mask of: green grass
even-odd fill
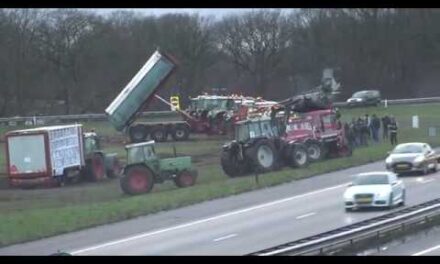
[[[172,153],[172,146],[176,145],[178,153],[184,153],[192,156],[199,171],[199,178],[197,184],[191,188],[177,189],[172,182],[154,186],[153,192],[147,195],[132,197],[122,194],[116,181],[92,184],[85,184],[62,189],[40,190],[10,190],[0,191],[0,244],[5,245],[49,236],[106,223],[118,221],[156,212],[180,207],[200,202],[301,179],[326,172],[363,164],[383,159],[385,155],[391,148],[388,142],[357,149],[352,157],[333,159],[312,164],[307,169],[294,169],[286,168],[280,171],[260,175],[258,186],[253,176],[231,179],[224,175],[218,161],[221,144],[227,140],[222,139],[204,140],[198,140],[190,142],[164,143],[158,144],[157,151],[161,153]],[[385,113],[394,115],[400,124],[399,135],[399,142],[418,141],[424,141],[436,146],[440,145],[440,137],[432,138],[428,137],[427,127],[440,124],[440,108],[438,104],[416,106],[394,106],[387,109],[379,108],[369,108],[342,110],[343,119],[350,120],[352,116],[356,116],[375,113],[382,117]],[[421,129],[415,129],[410,127],[412,114],[419,114]],[[122,158],[125,154],[121,145],[110,145],[105,149],[110,152],[117,152]],[[107,129],[111,132],[105,125],[99,126],[92,124],[99,133]]]

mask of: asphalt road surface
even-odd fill
[[[322,175],[299,181],[203,203],[122,222],[98,227],[41,240],[0,248],[0,255],[47,255],[62,250],[77,255],[242,255],[323,232],[387,213],[387,210],[374,210],[346,213],[343,207],[342,195],[353,173],[384,170],[384,163],[383,161]],[[423,176],[410,176],[402,177],[406,186],[407,207],[437,198],[440,187],[440,173]]]

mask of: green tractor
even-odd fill
[[[111,179],[115,178],[119,176],[121,170],[121,166],[116,153],[105,153],[101,150],[100,141],[98,135],[94,132],[83,132],[84,150],[84,157],[86,164],[84,170],[84,174],[87,179],[93,181],[100,181],[106,177]]]
[[[192,164],[191,156],[185,156],[177,157],[175,149],[174,150],[174,157],[170,158],[159,158],[156,154],[154,146],[156,142],[152,141],[147,142],[132,144],[126,146],[127,156],[127,164],[123,170],[123,175],[120,180],[121,188],[125,194],[136,195],[150,192],[152,190],[154,183],[161,183],[167,180],[173,180],[178,187],[188,187],[195,184],[197,177],[197,170],[193,169]]]

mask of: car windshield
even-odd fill
[[[422,153],[423,151],[423,149],[421,145],[399,145],[394,149],[392,153],[398,154],[409,153]]]
[[[367,96],[369,92],[367,91],[362,91],[354,93],[352,97],[355,98],[361,98]]]
[[[383,184],[387,184],[389,183],[388,179],[388,175],[384,174],[378,174],[374,175],[361,175],[355,176],[353,181],[353,185],[372,185]]]

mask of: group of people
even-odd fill
[[[392,146],[397,144],[397,132],[398,128],[396,120],[393,116],[386,115],[380,119],[375,113],[371,117],[367,114],[363,117],[353,118],[351,122],[346,125],[347,137],[350,143],[353,147],[368,146],[368,142],[371,140],[377,143],[381,140],[379,135],[382,127],[382,137],[384,140],[389,138]]]

